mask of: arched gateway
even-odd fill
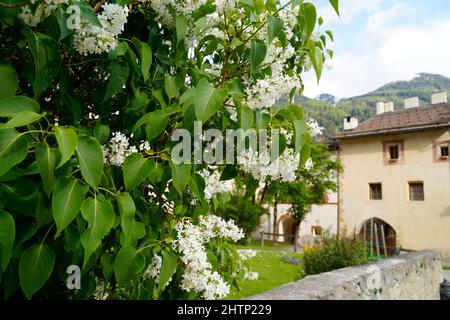
[[[376,242],[377,238],[381,254],[384,254],[384,244],[386,245],[386,249],[388,256],[398,254],[397,239],[397,233],[393,227],[389,224],[380,218],[375,217],[365,221],[362,225],[359,234],[361,239],[365,240],[368,246],[372,243],[373,252],[376,253]]]

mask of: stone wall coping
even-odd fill
[[[373,271],[373,266],[379,267],[381,275],[388,274],[396,269],[403,266],[410,269],[427,262],[435,263],[438,260],[441,264],[441,257],[439,252],[431,250],[425,250],[416,252],[406,253],[387,259],[363,265],[344,268],[316,275],[308,276],[300,280],[290,283],[284,285],[263,293],[245,298],[245,300],[305,300],[328,299],[335,299],[337,290],[347,289],[352,290],[355,285],[359,286],[360,282],[365,280]],[[442,280],[442,272],[441,274],[441,282]]]

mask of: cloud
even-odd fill
[[[331,63],[333,67],[330,71],[325,69],[319,87],[313,73],[305,74],[305,96],[314,97],[321,93],[330,93],[340,98],[364,94],[388,82],[410,78],[414,74],[422,72],[436,73],[450,75],[450,64],[447,63],[450,50],[450,43],[447,38],[450,33],[450,20],[420,21],[413,13],[415,8],[407,8],[404,4],[398,3],[385,9],[375,8],[367,18],[366,23],[359,33],[355,33],[354,37],[357,37],[356,46],[346,47],[344,51],[336,52]],[[378,5],[380,1],[373,1],[373,5]],[[408,16],[414,16],[414,19],[408,19]],[[405,23],[398,23],[398,21],[406,21]]]
[[[350,23],[356,15],[362,12],[370,13],[375,11],[379,9],[379,5],[384,1],[382,0],[347,0],[345,1],[341,1],[339,5],[340,17],[336,15],[335,11],[329,3],[323,6],[317,8],[318,14],[323,17],[325,26],[336,22],[345,23]]]

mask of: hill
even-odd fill
[[[380,101],[388,102],[393,100],[395,110],[399,110],[404,108],[403,100],[410,97],[418,96],[420,101],[421,106],[431,103],[431,94],[440,91],[448,91],[450,94],[450,78],[438,74],[420,73],[412,79],[408,81],[397,81],[386,84],[375,90],[364,95],[343,99],[335,104],[329,103],[334,101],[329,94],[323,94],[315,99],[309,99],[305,97],[296,97],[295,102],[300,104],[303,108],[306,116],[316,119],[325,129],[326,135],[330,137],[342,128],[342,118],[349,115],[355,116],[361,122],[375,114],[376,107],[376,103]]]

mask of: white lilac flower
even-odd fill
[[[214,3],[216,6],[217,11],[221,13],[223,12],[227,12],[234,9],[236,6],[238,2],[237,0],[215,0]]]
[[[213,238],[229,238],[234,241],[237,241],[244,237],[243,231],[235,225],[232,220],[226,221],[219,217],[211,215],[206,217],[201,217],[198,225],[194,225],[191,221],[179,222],[176,226],[177,234],[177,238],[173,243],[174,249],[181,254],[180,258],[184,265],[184,272],[181,282],[181,289],[190,292],[196,292],[202,294],[203,299],[221,299],[230,293],[230,288],[217,271],[212,271],[212,267],[207,258],[206,250],[204,245]]]
[[[151,147],[148,141],[147,140],[143,140],[141,141],[140,142],[139,147],[139,151],[143,151],[144,152],[148,150],[151,150]]]
[[[263,79],[258,79],[255,84],[252,85],[246,89],[246,95],[247,97],[245,102],[253,109],[267,109],[275,105],[278,100],[282,97],[290,94],[293,89],[301,86],[300,79],[296,76],[292,76],[286,75],[280,72],[281,73],[273,73],[272,76],[267,76]]]
[[[25,24],[29,26],[34,27],[41,21],[42,13],[41,7],[39,6],[34,13],[33,13],[28,5],[26,5],[21,7],[22,11],[18,16],[21,21]]]
[[[311,118],[309,118],[306,124],[307,124],[308,129],[311,136],[311,137],[315,137],[319,136],[323,134],[324,128],[320,126],[318,122],[315,120]]]
[[[53,11],[63,4],[67,4],[70,2],[67,0],[45,0],[40,2],[36,9],[34,13],[32,12],[31,8],[27,5],[21,7],[22,11],[18,16],[22,21],[26,25],[33,27],[37,26],[41,21],[44,17],[48,17]],[[33,6],[36,2],[36,0],[29,1]]]
[[[114,132],[108,146],[103,145],[102,149],[104,157],[104,162],[116,166],[122,166],[127,156],[133,153],[139,152],[135,146],[130,146],[128,137],[120,132]]]
[[[122,6],[115,4],[111,4],[107,3],[102,5],[103,10],[98,17],[104,29],[109,32],[115,36],[119,35],[120,33],[124,31],[124,25],[126,24],[128,15],[128,6]]]
[[[109,295],[109,291],[111,288],[110,284],[105,285],[105,283],[103,280],[99,280],[96,276],[95,280],[96,284],[96,287],[94,293],[94,299],[97,300],[105,300],[107,299]]]
[[[238,249],[237,251],[242,261],[243,259],[244,261],[252,258],[256,256],[257,254],[258,253],[254,250],[250,249]]]
[[[117,36],[122,32],[127,21],[128,13],[128,9],[126,6],[122,6],[115,4],[107,4],[102,5],[103,11],[98,16],[101,26],[97,26],[86,20],[82,19],[79,28],[75,29],[74,42],[76,50],[82,55],[95,54],[99,54],[113,50],[117,45]]]
[[[154,254],[152,262],[150,264],[144,274],[144,277],[148,277],[154,279],[157,284],[159,283],[159,277],[162,263],[162,259],[160,255]]]
[[[281,127],[280,132],[286,139],[286,141],[288,145],[291,144],[293,134],[292,132],[287,130],[283,128],[282,129]]]
[[[226,181],[221,181],[220,178],[221,175],[219,171],[215,171],[211,173],[206,169],[201,170],[203,171],[198,172],[205,182],[205,187],[204,191],[206,200],[210,200],[216,195],[220,193],[228,191],[227,184],[226,186]]]
[[[264,181],[269,177],[273,180],[279,180],[282,182],[292,182],[296,180],[296,175],[299,165],[299,154],[296,154],[292,148],[286,148],[280,156],[276,160],[271,161],[269,152],[265,151],[260,153],[249,148],[249,149],[241,151],[237,158],[237,161],[243,171],[252,175],[255,180]]]
[[[311,170],[313,167],[313,162],[311,158],[309,158],[306,162],[304,166],[304,169],[307,170]]]
[[[247,271],[244,273],[243,280],[257,280],[259,277],[259,273],[257,272],[251,271]]]
[[[113,34],[102,28],[92,24],[88,21],[82,20],[80,29],[75,30],[74,40],[74,44],[77,52],[83,55],[94,54],[100,54],[104,52],[108,52],[114,49],[117,45],[117,39]]]
[[[207,2],[206,0],[138,0],[142,3],[148,3],[152,9],[156,12],[158,22],[167,27],[171,27],[174,23],[174,19],[171,13],[171,9],[175,11],[177,15],[183,15],[189,17],[194,11]]]

